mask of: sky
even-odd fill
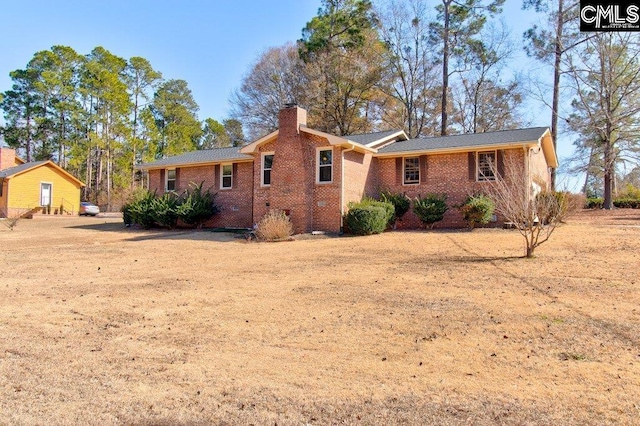
[[[118,56],[128,59],[134,56],[145,57],[157,71],[162,72],[164,79],[181,79],[187,82],[200,109],[198,115],[199,119],[212,118],[221,121],[229,116],[229,99],[232,92],[238,88],[251,66],[266,49],[300,39],[302,29],[317,13],[322,0],[59,0],[0,0],[0,11],[3,19],[0,28],[0,93],[11,88],[10,71],[24,68],[36,52],[49,49],[55,45],[71,46],[78,54],[87,54],[99,45]],[[506,0],[503,15],[512,32],[515,43],[522,43],[521,35],[534,18],[531,12],[521,11],[521,0]],[[533,126],[550,126],[550,111],[539,103],[527,109],[529,124]],[[558,150],[561,158],[570,153],[570,143]],[[520,63],[528,59],[522,53]],[[553,78],[549,69],[549,82]]]

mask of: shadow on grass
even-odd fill
[[[138,227],[127,227],[121,222],[104,222],[100,223],[93,223],[70,226],[66,228],[73,229],[81,229],[93,231],[116,233],[130,235],[123,240],[135,242],[135,241],[158,240],[162,239],[171,240],[207,240],[219,242],[244,241],[243,237],[237,233],[215,231],[211,229],[176,229],[172,230],[164,229],[145,229]]]

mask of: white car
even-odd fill
[[[99,207],[91,203],[87,202],[82,202],[80,203],[79,214],[80,216],[85,215],[91,216],[95,216],[99,213],[100,213]]]

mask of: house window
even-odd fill
[[[487,151],[483,152],[477,152],[477,181],[490,181],[495,180],[495,172],[497,165],[496,158],[496,151]]]
[[[232,188],[233,165],[231,164],[223,164],[221,168],[221,189],[228,189]]]
[[[166,191],[175,191],[176,189],[176,169],[166,170]]]
[[[418,184],[420,181],[420,161],[419,157],[410,157],[408,158],[404,158],[404,184]]]
[[[271,173],[274,155],[273,153],[266,153],[262,155],[262,183],[261,181],[262,186],[270,186],[271,182]]]
[[[317,183],[328,183],[332,182],[333,156],[333,152],[332,147],[328,149],[318,149],[317,164],[318,164],[317,173]]]

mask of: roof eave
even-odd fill
[[[408,136],[406,134],[403,130],[399,130],[399,131],[378,140],[365,144],[365,146],[374,149],[379,149],[384,147],[399,140],[405,141],[408,140]]]
[[[356,151],[363,153],[376,153],[378,149],[371,148],[365,145],[351,141],[345,138],[333,135],[306,127],[301,126],[300,130],[306,133],[321,137],[327,140],[331,146],[336,146],[347,147]]]
[[[214,165],[233,162],[234,163],[249,162],[254,162],[253,158],[249,158],[243,157],[241,158],[238,157],[234,158],[227,158],[218,160],[195,162],[188,162],[169,164],[164,164],[156,165],[153,163],[142,164],[133,166],[135,170],[154,170],[172,168],[181,167],[179,168],[190,167],[205,166],[210,165]]]
[[[239,152],[243,154],[251,154],[256,152],[258,147],[276,138],[279,134],[279,130],[275,130],[267,135],[241,148]]]
[[[393,157],[423,155],[460,153],[474,151],[480,151],[502,149],[510,149],[528,147],[539,146],[539,141],[523,141],[523,142],[496,144],[490,144],[471,146],[466,146],[451,148],[422,149],[418,150],[402,151],[387,153],[378,153],[373,156],[377,157]]]
[[[542,149],[547,163],[549,167],[556,169],[558,167],[559,163],[551,134],[550,129],[547,129],[541,137],[540,136],[539,145]]]
[[[31,167],[26,168],[14,174],[6,176],[2,179],[9,180],[17,176],[19,176],[31,170],[47,165],[51,166],[58,171],[68,177],[82,187],[86,186],[84,183],[68,172],[50,160],[48,160],[39,164],[35,164]],[[30,164],[28,163],[22,163],[25,164]]]

